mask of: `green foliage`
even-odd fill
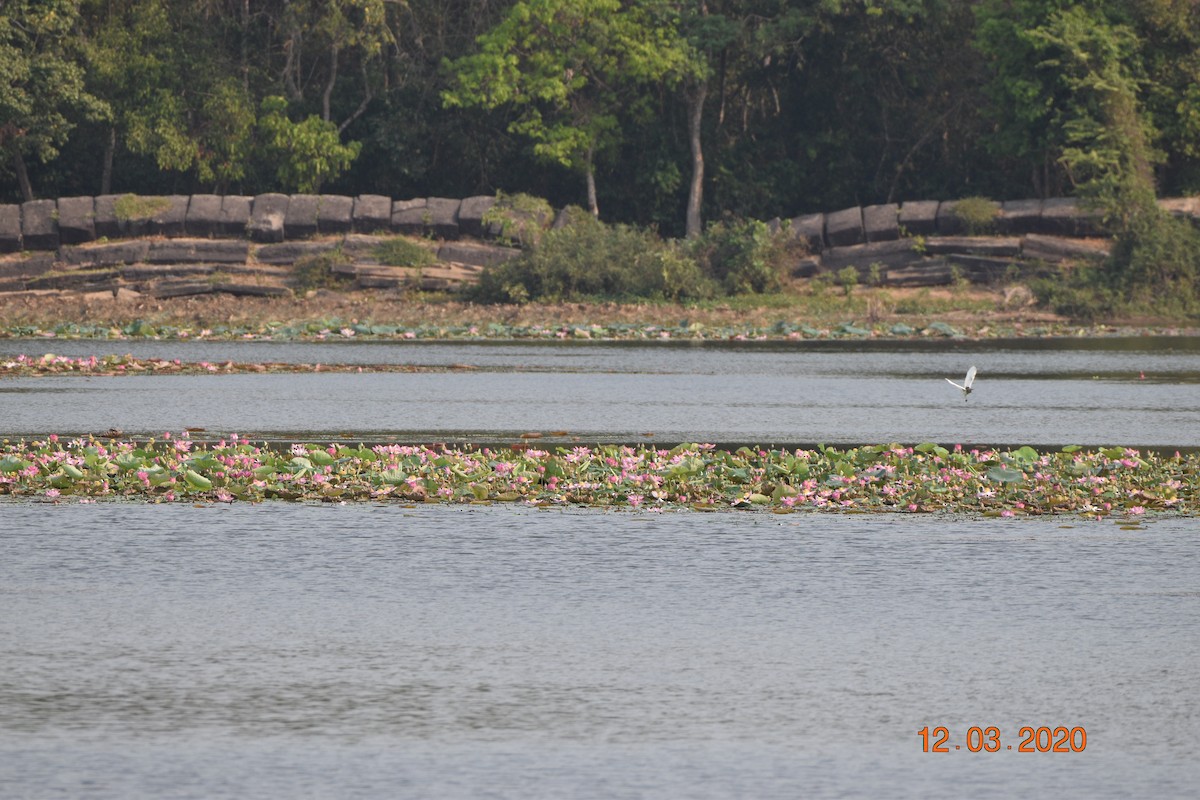
[[[701,298],[712,294],[713,288],[694,261],[676,243],[663,240],[653,233],[623,225],[607,226],[580,209],[574,209],[567,225],[547,232],[537,244],[517,257],[484,273],[474,296],[482,302],[511,302],[575,300],[587,298],[631,299],[671,299]]]
[[[690,67],[690,49],[660,5],[652,2],[628,3],[617,0],[518,0],[496,26],[478,39],[479,51],[446,64],[455,83],[441,95],[447,107],[479,106],[490,109],[512,106],[519,114],[508,124],[508,130],[532,140],[534,153],[543,160],[586,173],[591,184],[596,156],[621,140],[619,115],[637,86],[681,78]]]
[[[774,234],[764,222],[754,220],[716,222],[709,225],[701,236],[690,243],[690,251],[705,273],[721,285],[727,294],[758,293],[770,292],[779,288],[788,251],[784,235]]]
[[[837,284],[842,287],[844,294],[848,299],[859,282],[859,274],[857,268],[853,266],[847,266],[838,271],[836,275]]]
[[[1161,313],[1188,316],[1200,315],[1200,232],[1188,221],[1172,217],[1153,206],[1148,206],[1140,213],[1134,215],[1127,227],[1117,235],[1113,250],[1101,273],[1107,286],[1135,308],[1156,310]]]
[[[424,267],[437,263],[437,257],[428,247],[402,237],[388,238],[373,248],[372,255],[383,265],[399,267]]]
[[[536,245],[547,228],[554,215],[553,209],[545,199],[522,193],[510,194],[500,192],[495,204],[484,213],[482,221],[485,228],[495,233],[497,239],[503,242],[522,247]]]
[[[115,217],[119,220],[123,221],[148,219],[170,207],[170,199],[163,197],[144,197],[128,193],[115,198],[113,210]]]
[[[71,115],[80,113],[95,120],[108,114],[108,105],[86,91],[78,44],[72,35],[78,12],[77,3],[67,0],[7,0],[0,14],[0,91],[0,148],[10,160],[21,161],[18,177],[25,183],[24,158],[30,154],[43,163],[53,160],[77,122]],[[31,187],[24,185],[25,195],[31,194]]]
[[[969,235],[980,235],[993,232],[996,218],[1001,208],[998,203],[983,197],[969,197],[955,201],[954,214],[964,225]]]
[[[292,266],[292,287],[295,292],[300,293],[320,289],[338,290],[348,288],[353,282],[351,277],[334,272],[334,267],[348,263],[349,259],[339,249],[300,257]]]
[[[336,177],[348,168],[361,150],[361,142],[341,143],[340,136],[336,125],[312,114],[301,122],[292,122],[287,115],[287,101],[281,97],[273,96],[264,99],[258,125],[264,139],[261,146],[263,158],[274,164],[277,177],[283,189],[305,193],[317,192],[325,181]]]

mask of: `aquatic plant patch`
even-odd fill
[[[22,355],[0,362],[0,378],[57,375],[117,376],[132,375],[274,373],[307,373],[316,372],[345,373],[384,372],[440,372],[470,370],[475,368],[465,364],[438,366],[404,364],[346,364],[259,362],[187,362],[176,359],[137,358],[131,355],[117,355],[73,357],[50,354],[35,356]]]
[[[1165,456],[1117,447],[1085,451],[1075,446],[1044,454],[1026,446],[1012,451],[948,448],[933,444],[779,450],[744,448],[729,452],[708,444],[685,443],[671,448],[619,446],[487,449],[400,444],[362,445],[299,443],[276,449],[232,435],[217,442],[192,441],[186,433],[144,441],[94,438],[22,440],[0,442],[0,495],[64,502],[123,498],[153,502],[225,502],[269,500],[476,503],[517,502],[540,506],[582,505],[645,510],[692,509],[699,511],[761,509],[781,513],[809,510],[844,512],[956,512],[997,516],[1077,514],[1095,518],[1163,512],[1187,515],[1200,514],[1200,455]]]
[[[131,340],[204,340],[343,341],[351,339],[382,341],[433,340],[586,340],[621,341],[686,340],[693,341],[816,340],[869,338],[892,339],[963,338],[971,339],[1036,338],[1055,336],[1125,336],[1155,333],[1173,336],[1180,329],[1149,329],[1098,325],[1082,328],[1055,323],[1028,325],[1012,324],[954,325],[938,320],[913,326],[903,322],[871,323],[845,321],[834,324],[783,319],[769,324],[706,323],[685,319],[672,324],[621,322],[550,324],[522,324],[494,321],[471,324],[428,324],[400,325],[328,318],[306,322],[267,322],[232,325],[217,324],[207,327],[138,320],[120,325],[76,323],[0,325],[0,338]]]

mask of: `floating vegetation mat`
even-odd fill
[[[486,449],[396,444],[374,446],[302,443],[276,449],[235,436],[216,442],[193,441],[185,434],[141,442],[95,438],[64,440],[52,435],[43,440],[0,442],[0,495],[63,502],[122,498],[152,502],[222,502],[276,500],[346,502],[522,503],[539,506],[581,505],[647,510],[763,509],[785,514],[805,509],[845,512],[955,512],[996,516],[1078,514],[1096,518],[1162,512],[1189,515],[1200,514],[1200,455],[1161,456],[1120,447],[1086,451],[1072,446],[1051,454],[1024,447],[1010,451],[949,449],[929,442],[915,446],[883,445],[842,450],[821,446],[812,450],[719,449],[707,444],[682,444],[669,449],[621,446]]]
[[[327,372],[346,373],[385,372],[433,372],[466,371],[476,368],[465,364],[438,366],[403,364],[340,364],[261,362],[187,362],[175,359],[138,358],[131,355],[116,355],[77,357],[45,354],[37,357],[24,355],[0,362],[0,378],[58,375],[114,376],[148,374],[160,375],[175,374],[291,373]]]
[[[684,319],[675,323],[653,324],[621,322],[550,324],[519,324],[509,323],[393,325],[331,319],[294,323],[267,322],[203,327],[140,320],[118,326],[65,322],[52,325],[0,325],[0,338],[132,340],[199,340],[344,341],[353,339],[377,341],[438,340],[565,340],[638,341],[661,340],[731,341],[833,339],[1011,338],[1016,337],[1146,335],[1151,329],[1107,326],[1079,327],[1060,323],[969,326],[956,326],[943,321],[921,322],[911,325],[902,322],[869,324],[847,321],[832,325],[783,320],[768,324],[702,323]],[[1177,329],[1154,330],[1166,334],[1179,333]]]

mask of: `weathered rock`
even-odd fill
[[[878,264],[881,268],[896,269],[923,261],[923,256],[914,250],[913,241],[906,239],[830,248],[824,251],[820,257],[822,271],[836,271],[852,265],[864,276],[869,272],[871,265]]]
[[[355,198],[352,215],[353,231],[364,234],[372,234],[388,230],[391,226],[392,210],[392,198],[380,195],[361,195]]]
[[[165,241],[155,241],[150,243],[146,260],[152,263],[245,263],[249,255],[249,242],[242,240],[176,239]]]
[[[185,222],[185,229],[189,236],[213,237],[223,233],[222,216],[222,197],[218,195],[195,195],[191,197]]]
[[[937,220],[940,201],[915,201],[903,203],[900,208],[898,222],[905,234],[912,236],[929,236],[937,233]]]
[[[876,242],[896,240],[900,236],[898,215],[899,207],[895,204],[886,204],[884,205],[872,205],[863,208],[863,224],[867,242]]]
[[[1195,222],[1200,223],[1200,195],[1195,197],[1173,198],[1165,198],[1158,201],[1160,208],[1174,216],[1188,218]]]
[[[94,230],[97,238],[115,239],[130,235],[124,220],[118,219],[116,212],[116,202],[120,195],[102,195],[94,198]]]
[[[22,225],[22,238],[24,248],[30,250],[56,250],[59,246],[59,236],[57,220],[57,205],[55,200],[36,200],[23,203],[21,207]]]
[[[105,289],[114,290],[118,284],[117,280],[119,275],[118,271],[113,269],[61,272],[50,271],[41,276],[26,281],[27,288],[36,289],[79,290],[95,291]]]
[[[24,280],[42,275],[51,270],[55,265],[55,258],[52,254],[44,253],[25,253],[0,259],[0,278],[14,278]]]
[[[418,198],[394,202],[393,207],[391,224],[392,228],[398,232],[409,235],[422,235],[426,229],[428,212],[426,198]]]
[[[348,196],[334,195],[321,195],[317,223],[319,234],[333,234],[349,232],[352,228],[352,218],[354,203],[354,199]]]
[[[275,282],[281,283],[295,274],[291,264],[284,265],[248,264],[231,263],[227,264],[214,265],[217,271],[232,277],[238,277],[242,276],[260,278],[272,278]]]
[[[830,247],[840,247],[860,244],[866,240],[861,207],[854,207],[827,214],[825,218],[825,239]]]
[[[473,196],[462,200],[458,213],[458,226],[461,234],[478,238],[483,238],[486,232],[483,223],[483,218],[486,213],[497,201],[495,196]]]
[[[318,196],[306,194],[295,194],[291,196],[284,223],[284,233],[285,239],[300,239],[315,236],[319,231],[318,223],[321,200]]]
[[[254,252],[255,261],[265,264],[293,264],[304,257],[335,251],[340,243],[332,241],[324,242],[290,242],[260,246]]]
[[[1042,211],[1040,232],[1047,235],[1070,236],[1091,236],[1103,234],[1102,215],[1099,210],[1085,208],[1076,198],[1051,198],[1044,201]]]
[[[445,198],[428,198],[426,206],[428,213],[428,232],[443,239],[453,239],[458,238],[460,229],[458,219],[458,215],[462,200]]]
[[[277,297],[291,295],[291,290],[285,286],[243,282],[219,282],[213,285],[213,291],[231,294],[237,296]]]
[[[819,252],[826,247],[825,236],[826,219],[824,213],[818,213],[798,216],[789,220],[788,227],[789,234],[794,239],[806,243],[810,251]]]
[[[925,239],[924,245],[926,252],[931,255],[958,254],[985,256],[999,258],[1020,256],[1022,249],[1021,239],[1013,237],[959,236],[948,236]]]
[[[251,215],[246,227],[252,240],[257,242],[272,243],[282,242],[284,238],[284,225],[291,199],[286,195],[277,193],[268,193],[255,196],[251,208]]]
[[[153,264],[140,263],[120,267],[120,276],[125,280],[138,282],[168,278],[178,278],[189,276],[211,275],[216,271],[217,267],[211,264],[181,264],[177,263],[167,264]]]
[[[81,197],[59,198],[57,206],[60,244],[73,244],[92,241],[96,239],[95,226],[95,202],[93,196]]]
[[[794,278],[808,278],[816,275],[820,270],[820,257],[815,255],[800,257],[792,265],[789,270],[789,274]]]
[[[939,204],[936,220],[936,234],[943,236],[963,235],[967,233],[967,224],[956,212],[957,201],[944,201]]]
[[[371,258],[378,247],[394,237],[362,234],[348,234],[342,241],[341,245],[343,251],[349,258],[354,259]]]
[[[940,259],[932,259],[902,267],[888,270],[885,275],[885,282],[887,286],[906,287],[912,287],[946,285],[952,281],[952,274],[950,266]]]
[[[521,251],[515,248],[504,247],[497,245],[475,244],[459,242],[441,244],[436,255],[440,262],[456,262],[462,264],[483,267],[491,267],[505,262],[519,255]]]
[[[254,198],[243,196],[224,196],[222,199],[220,225],[220,234],[227,236],[245,236],[249,234],[249,228]]]
[[[1020,235],[1030,233],[1035,233],[1040,229],[1043,204],[1042,199],[1029,199],[1005,201],[1001,205],[1001,209],[996,221],[996,231],[1002,235]]]
[[[0,253],[18,252],[22,249],[21,230],[21,210],[19,205],[13,204],[0,204]]]
[[[1033,234],[1029,234],[1021,239],[1021,256],[1026,259],[1048,262],[1057,262],[1082,259],[1091,260],[1102,260],[1108,256],[1110,249],[1109,244],[1106,240],[1094,241],[1083,241],[1075,239]]]
[[[214,285],[208,281],[199,281],[188,279],[165,280],[148,288],[145,293],[155,298],[162,299],[176,297],[209,294],[214,291]]]
[[[156,235],[170,237],[186,236],[186,219],[190,197],[185,195],[174,195],[160,198],[166,201],[165,207],[153,212],[148,219],[148,228],[150,235]]]
[[[954,253],[946,256],[945,261],[952,266],[952,271],[956,267],[961,275],[972,283],[981,284],[995,283],[1005,279],[1009,271],[1017,262],[1012,258],[998,258]]]
[[[557,230],[566,227],[571,221],[572,213],[570,207],[564,207],[555,214],[555,217],[550,226],[551,230]]]
[[[64,263],[73,267],[84,268],[132,264],[145,260],[149,250],[149,242],[145,240],[131,240],[117,242],[70,246],[64,246],[59,253]]]

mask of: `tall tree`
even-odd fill
[[[0,149],[6,153],[24,198],[34,199],[34,190],[28,174],[26,158],[32,156],[43,163],[52,160],[74,126],[71,114],[80,111],[89,116],[103,116],[108,108],[84,89],[84,75],[72,30],[77,17],[77,5],[70,0],[7,0],[0,16],[0,105]]]
[[[589,211],[599,215],[596,185],[596,160],[600,154],[621,140],[618,115],[638,86],[679,80],[691,66],[690,52],[665,4],[656,0],[518,0],[499,24],[478,39],[479,52],[448,63],[455,83],[443,95],[446,106],[516,107],[518,115],[508,128],[534,141],[534,152],[541,158],[578,170],[584,175]]]

